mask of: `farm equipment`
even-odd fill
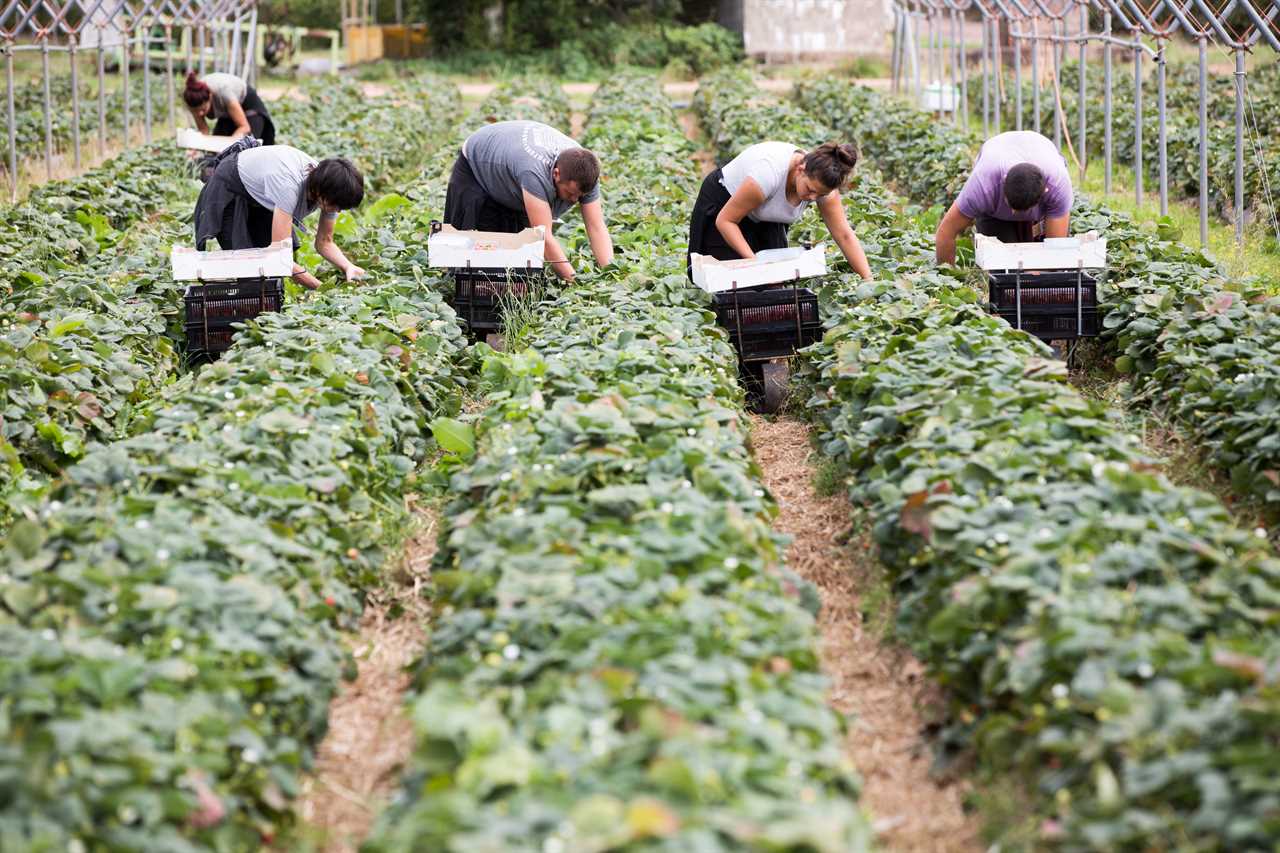
[[[453,294],[449,301],[473,341],[482,339],[498,350],[502,345],[502,331],[506,309],[516,302],[537,297],[547,279],[543,262],[544,234],[542,227],[529,228],[515,234],[475,231],[459,231],[448,225],[433,220],[428,244],[429,262],[432,267],[445,269],[454,281]]]
[[[800,285],[802,278],[826,272],[823,245],[814,247],[762,251],[751,261],[722,261],[696,254],[691,255],[694,282],[713,295],[713,307],[719,325],[727,331],[738,356],[740,375],[753,405],[765,412],[777,412],[785,401],[789,385],[790,361],[797,351],[817,341],[823,335],[816,293]]]
[[[990,309],[1016,328],[1054,345],[1054,351],[1071,363],[1080,339],[1098,336],[1100,328],[1097,287],[1099,276],[1106,266],[1106,241],[1090,232],[1079,237],[1047,239],[1040,243],[1003,243],[991,237],[979,234],[975,239],[976,263],[987,273]]]
[[[229,348],[239,325],[267,311],[278,311],[283,307],[283,278],[292,272],[292,242],[286,239],[263,249],[201,252],[183,247],[174,247],[170,256],[175,281],[196,281],[184,290],[184,329],[188,356],[196,360],[214,360]]]

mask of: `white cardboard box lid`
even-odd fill
[[[230,136],[215,136],[203,134],[193,129],[187,128],[179,128],[176,132],[176,142],[179,147],[217,153],[223,150],[235,141]]]
[[[174,246],[171,251],[172,277],[176,281],[207,280],[211,281],[263,276],[268,277],[285,277],[292,273],[293,264],[292,239],[286,238],[267,247],[241,250],[218,250],[201,252],[189,247]]]
[[[476,231],[460,231],[446,224],[428,238],[428,262],[431,268],[453,268],[471,266],[475,268],[515,268],[527,266],[542,267],[544,260],[545,226],[530,227],[516,233]]]
[[[795,247],[779,250],[766,250],[758,253],[756,258],[722,261],[706,255],[691,252],[691,261],[694,283],[709,293],[781,283],[825,274],[827,270],[825,255],[825,243],[820,243],[809,249]]]
[[[1088,269],[1105,268],[1107,241],[1099,236],[1095,230],[1084,234],[1065,238],[1047,238],[1043,243],[1004,243],[993,237],[985,235],[975,235],[975,259],[978,266],[986,270],[1016,270],[1020,265],[1025,270],[1046,269],[1075,269],[1081,266]]]

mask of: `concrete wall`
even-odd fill
[[[887,0],[741,0],[744,43],[748,55],[763,57],[767,61],[836,58],[853,54],[888,54],[892,19]]]

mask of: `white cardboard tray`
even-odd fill
[[[706,292],[713,293],[785,282],[826,274],[825,243],[820,243],[809,249],[795,247],[758,253],[756,259],[723,261],[696,253],[691,253],[691,263],[694,282]]]
[[[1095,230],[1082,235],[1064,238],[1047,238],[1043,243],[1004,243],[993,237],[982,235],[974,235],[976,264],[984,270],[1016,270],[1021,266],[1025,270],[1048,269],[1075,269],[1081,265],[1087,269],[1106,268],[1106,242]]]
[[[179,128],[176,132],[176,142],[179,147],[217,153],[223,150],[234,142],[233,138],[228,136],[215,136],[203,134],[193,129],[187,128]]]
[[[287,238],[262,249],[254,249],[200,252],[192,248],[175,246],[171,251],[172,278],[176,281],[206,280],[212,281],[251,277],[283,277],[291,275],[293,266],[292,240]]]
[[[431,268],[458,268],[470,266],[474,268],[519,268],[530,266],[541,269],[544,262],[545,226],[530,227],[514,234],[498,232],[460,231],[447,224],[428,238],[428,263]]]

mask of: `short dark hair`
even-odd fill
[[[590,193],[595,187],[600,177],[600,166],[597,158],[591,151],[580,147],[573,147],[560,152],[553,166],[559,170],[561,181],[574,181],[584,195]]]
[[[1044,193],[1046,184],[1043,171],[1037,166],[1031,163],[1019,163],[1011,168],[1006,175],[1003,185],[1003,193],[1011,209],[1015,211],[1025,211],[1039,203]]]
[[[859,158],[859,152],[857,146],[851,143],[838,144],[832,141],[818,146],[806,155],[804,161],[804,171],[812,179],[833,190],[839,190],[856,165]]]
[[[359,206],[363,199],[364,185],[362,174],[350,160],[340,157],[322,160],[312,170],[306,180],[306,190],[308,198],[311,202],[326,202],[335,206],[340,210],[350,210]]]

